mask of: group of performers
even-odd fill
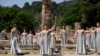
[[[87,28],[86,30],[83,29],[81,24],[78,25],[78,29],[75,33],[74,36],[77,37],[76,49],[76,53],[80,55],[81,54],[87,54],[87,51],[89,51],[89,49],[94,49],[95,51],[95,53],[100,54],[100,23],[98,23],[97,22],[96,27]],[[87,49],[87,47],[88,47],[88,48]]]
[[[11,43],[11,53],[13,54],[20,53],[22,52],[19,45],[18,39],[21,37],[21,44],[24,45],[33,45],[33,38],[35,37],[37,40],[37,44],[40,48],[40,53],[42,56],[44,55],[48,55],[51,53],[49,52],[51,47],[52,48],[55,46],[56,42],[56,38],[55,33],[56,35],[55,28],[56,26],[54,25],[51,29],[47,29],[47,26],[45,26],[44,25],[43,30],[39,31],[41,30],[37,30],[36,34],[34,35],[33,35],[31,30],[28,35],[27,32],[26,33],[25,29],[21,35],[20,37],[18,34],[18,32],[16,24],[14,24],[12,29],[11,30],[11,39],[10,37]],[[91,48],[95,49],[95,52],[99,54],[100,54],[100,23],[97,23],[97,27],[92,27],[88,29],[88,28],[85,30],[83,29],[81,24],[80,23],[77,27],[79,28],[75,31],[74,37],[78,38],[77,39],[76,46],[76,53],[79,54],[87,54],[87,45],[90,49]],[[67,45],[67,34],[65,29],[64,26],[61,28],[60,35],[59,37],[61,37],[61,46]]]
[[[11,30],[10,37],[11,49],[11,54],[15,54],[20,53],[22,52],[19,46],[19,42],[20,44],[19,40],[21,36],[21,45],[27,45],[25,44],[32,45],[33,43],[33,35],[31,30],[28,35],[26,32],[26,31],[25,29],[21,35],[20,37],[16,24],[14,24],[12,29]]]

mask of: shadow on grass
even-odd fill
[[[23,53],[17,53],[17,56],[22,56],[26,54],[31,54],[29,52],[25,52]]]

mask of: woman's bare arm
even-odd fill
[[[43,32],[41,30],[40,35],[41,33],[42,42],[43,40]]]
[[[48,37],[51,38],[51,34],[50,33]]]
[[[75,39],[77,35],[77,31],[76,31],[73,36]]]
[[[55,23],[52,28],[47,31],[50,32],[55,29],[56,25],[56,23]]]
[[[23,32],[20,37],[22,40],[23,34]]]
[[[38,34],[37,32],[35,36],[34,34],[34,38],[37,38]]]
[[[10,39],[11,41],[13,29],[11,29],[9,41]]]
[[[62,31],[61,29],[59,36],[61,39]]]

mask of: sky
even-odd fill
[[[24,7],[23,6],[25,2],[29,2],[30,4],[34,1],[42,1],[40,0],[0,0],[0,5],[5,6],[11,6],[15,4],[16,4],[20,7]],[[63,1],[65,0],[51,0],[56,2],[59,3]]]

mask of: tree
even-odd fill
[[[91,3],[96,4],[100,1],[98,0],[86,0]]]
[[[96,24],[96,8],[95,4],[94,4],[87,2],[83,2],[82,5],[83,3],[82,10],[83,15],[84,13],[85,22],[82,21],[83,19],[80,21],[83,22],[86,26],[90,26],[88,27],[93,26]]]
[[[20,7],[16,4],[15,4],[11,7],[15,8],[19,8]]]
[[[23,10],[30,11],[30,4],[27,2],[26,2],[23,7]]]
[[[73,5],[69,8],[68,8],[62,17],[63,18],[58,21],[59,23],[59,25],[74,25],[75,22],[80,22],[84,24],[86,26],[91,26],[95,24],[96,23],[95,16],[96,12],[95,14],[95,9],[96,9],[94,4],[93,4],[86,2],[80,2],[82,3],[78,3]]]
[[[20,9],[12,7],[11,8],[7,7],[0,7],[0,31],[6,28],[9,32],[10,30],[11,29],[13,24],[17,24],[20,31],[24,30],[22,29],[31,30],[38,26],[38,22],[34,19],[34,14],[30,12],[24,11]]]
[[[81,4],[79,3],[77,4],[76,4],[67,9],[66,11],[62,17],[62,19],[60,19],[58,24],[61,25],[73,25],[75,21],[81,21],[80,17],[81,19],[81,9],[80,11],[81,7]]]
[[[100,2],[98,2],[96,6],[97,8],[97,12],[96,10],[97,13],[97,17],[96,15],[97,20],[96,18],[97,22],[100,22]]]
[[[41,13],[42,9],[42,2],[38,1],[34,1],[36,2],[32,2],[31,6],[31,10],[35,13],[33,14]]]
[[[56,16],[62,16],[66,10],[66,9],[70,7],[73,3],[72,1],[67,1],[59,3],[58,2],[56,9],[53,10],[53,14]],[[54,5],[53,4],[53,6],[54,6]]]

